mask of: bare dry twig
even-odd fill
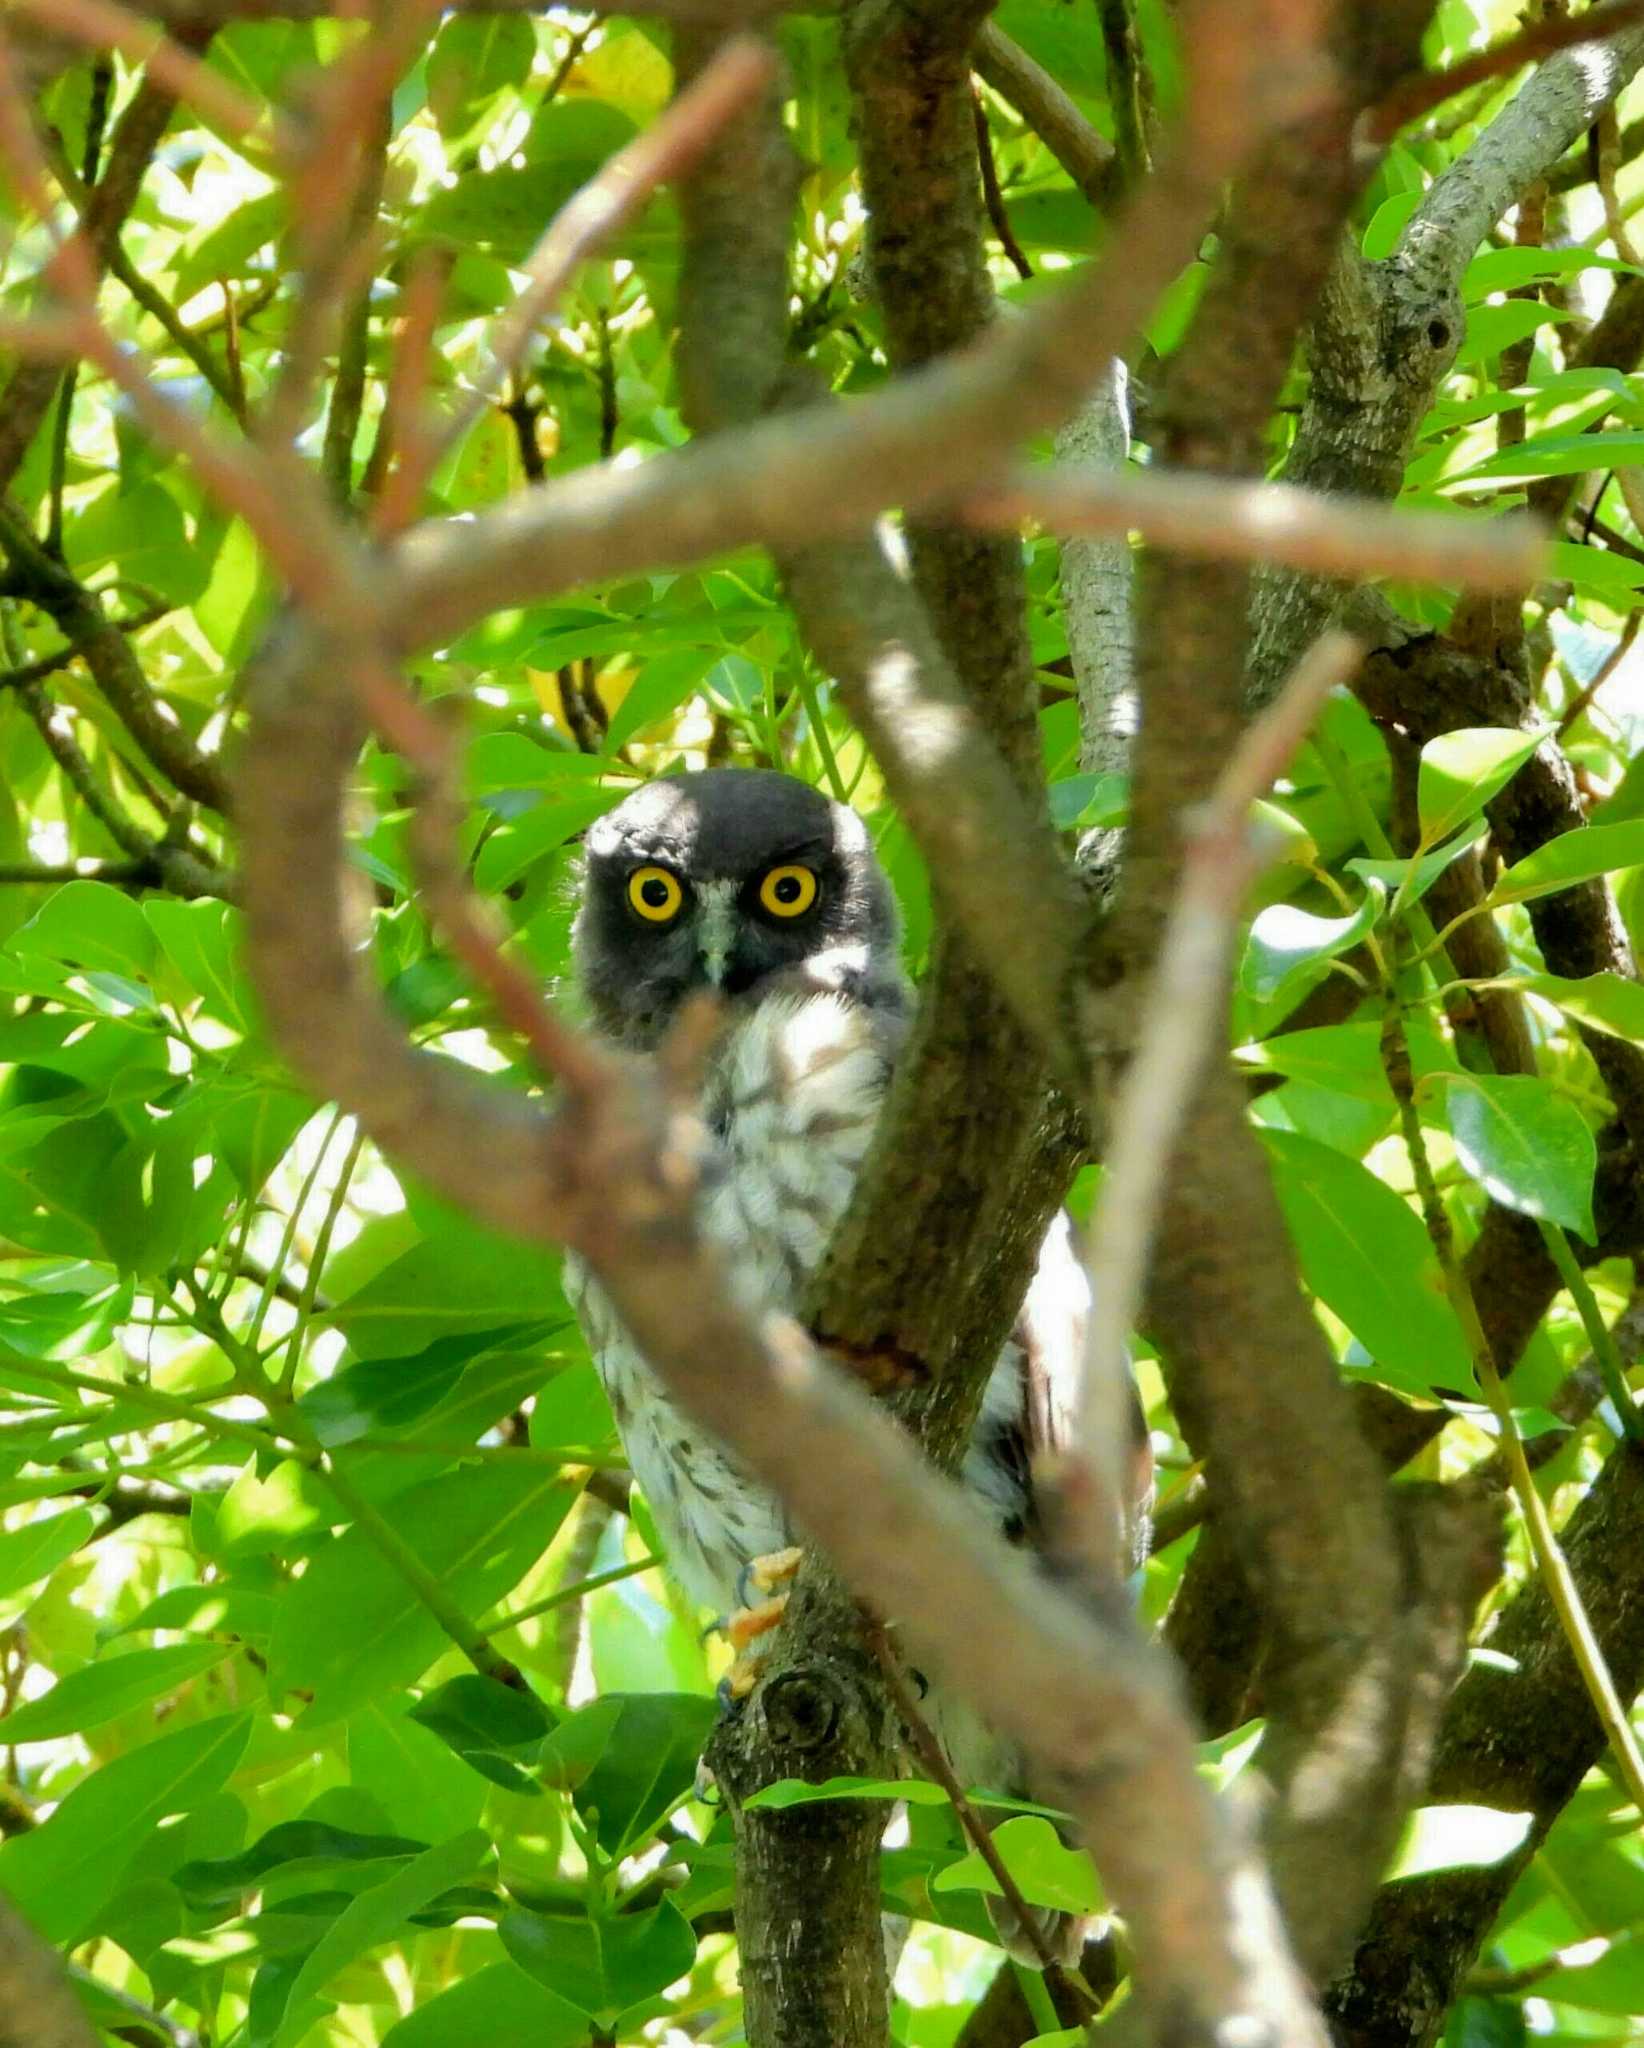
[[[399,490],[414,499],[438,463],[463,437],[504,388],[535,333],[579,265],[643,207],[661,184],[688,171],[714,136],[769,83],[776,67],[773,49],[751,37],[739,37],[726,44],[706,69],[650,127],[622,150],[560,210],[525,264],[529,284],[496,325],[490,362],[450,421],[429,439],[419,475],[413,470]]]
[[[1148,468],[1103,470],[1062,467],[1023,473],[965,502],[965,516],[989,524],[1033,519],[1059,534],[1114,535],[1134,530],[1159,547],[1214,559],[1276,563],[1336,578],[1390,576],[1511,594],[1525,593],[1543,572],[1551,540],[1540,522],[1522,514],[1473,523],[1449,514],[1402,510],[1373,499],[1339,498],[1294,486]]]

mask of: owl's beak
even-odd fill
[[[699,885],[697,928],[698,950],[707,982],[716,989],[723,985],[736,940],[736,887],[735,883],[720,881]]]

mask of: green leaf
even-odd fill
[[[417,1215],[423,1239],[335,1305],[329,1321],[346,1333],[357,1356],[368,1359],[420,1355],[435,1339],[463,1331],[495,1332],[510,1324],[569,1325],[571,1317],[559,1280],[559,1257],[484,1228],[445,1204],[430,1204]]]
[[[119,1632],[123,1634],[156,1630],[185,1630],[200,1634],[223,1633],[262,1644],[272,1632],[276,1604],[271,1596],[222,1582],[174,1587],[156,1598]]]
[[[1560,834],[1500,873],[1489,895],[1492,906],[1526,901],[1620,870],[1644,864],[1644,818],[1630,822],[1586,827]]]
[[[1436,845],[1482,811],[1540,745],[1545,732],[1483,727],[1459,729],[1439,735],[1422,747],[1418,775],[1418,805],[1423,849]]]
[[[1476,843],[1483,829],[1483,819],[1474,815],[1449,839],[1425,854],[1403,860],[1354,857],[1346,863],[1349,872],[1381,887],[1403,907],[1419,902],[1435,882],[1458,857]]]
[[[97,1661],[65,1675],[46,1694],[18,1706],[0,1722],[0,1744],[19,1745],[50,1740],[94,1729],[140,1706],[176,1690],[220,1664],[233,1650],[226,1642],[130,1650]]]
[[[621,788],[576,787],[566,794],[539,805],[502,825],[488,837],[474,865],[475,884],[489,893],[503,890],[622,800],[627,792]]]
[[[1504,303],[1468,308],[1466,330],[1457,357],[1457,367],[1484,365],[1515,345],[1538,333],[1546,325],[1569,319],[1573,316],[1537,298],[1508,300]]]
[[[1417,189],[1397,193],[1384,201],[1376,211],[1363,233],[1361,244],[1363,254],[1369,261],[1381,261],[1391,256],[1397,247],[1406,227],[1425,197],[1424,191]]]
[[[528,1796],[540,1796],[542,1788],[520,1765],[533,1762],[553,1723],[533,1694],[519,1692],[477,1672],[458,1675],[432,1691],[410,1710],[409,1718],[432,1731],[477,1772],[508,1790]]]
[[[1529,480],[1555,475],[1570,475],[1644,461],[1644,430],[1590,433],[1550,433],[1534,437],[1483,460],[1447,479],[1450,484],[1486,478],[1507,482]]]
[[[539,1760],[542,1783],[558,1790],[574,1791],[596,1766],[622,1710],[618,1699],[602,1696],[563,1718],[544,1743]]]
[[[74,1943],[115,1890],[131,1858],[165,1818],[189,1811],[219,1790],[237,1766],[251,1734],[252,1716],[235,1713],[178,1730],[105,1764],[73,1789],[41,1827],[0,1845],[0,1887],[51,1942]]]
[[[1241,1063],[1383,1108],[1393,1107],[1383,1059],[1380,1018],[1368,1017],[1339,1025],[1319,1026],[1272,1036],[1237,1049]],[[1414,1073],[1418,1076],[1457,1070],[1458,1062],[1449,1041],[1419,1012],[1407,1021]]]
[[[333,1922],[303,1962],[291,1985],[285,2016],[275,2037],[279,2048],[293,2048],[320,2015],[319,1995],[340,1970],[360,1954],[404,1932],[412,1915],[479,1868],[492,1853],[489,1833],[475,1828],[427,1850],[389,1878],[355,1897]]]
[[[589,2036],[586,2012],[560,1997],[512,1961],[494,1962],[423,2004],[388,2029],[380,2048],[472,2048],[479,2042],[530,2044],[530,2048],[583,2048]]]
[[[1428,1397],[1440,1388],[1474,1390],[1472,1367],[1424,1227],[1410,1206],[1358,1161],[1302,1136],[1270,1129],[1260,1133],[1273,1165],[1275,1188],[1309,1288],[1347,1326],[1376,1363],[1369,1376]]]
[[[596,1836],[606,1855],[616,1860],[649,1839],[668,1811],[691,1789],[699,1756],[720,1712],[716,1699],[699,1695],[659,1693],[614,1696],[620,1710],[596,1763],[577,1789],[576,1804],[587,1814],[595,1815]],[[610,1705],[613,1696],[607,1694],[601,1705]]]
[[[304,1542],[340,1519],[334,1496],[309,1467],[292,1458],[275,1463],[265,1479],[259,1475],[254,1457],[222,1498],[217,1511],[217,1555],[228,1558],[283,1552],[304,1547]]]
[[[65,529],[64,544],[69,566],[84,577],[111,569],[122,579],[153,589],[175,604],[186,605],[201,596],[210,581],[210,560],[190,539],[180,506],[169,490],[151,478],[128,490],[112,488],[100,493]]]
[[[111,971],[146,980],[155,956],[155,940],[136,901],[110,884],[87,880],[69,882],[54,892],[29,921],[12,936],[11,949],[19,953],[38,955],[78,968]]]
[[[107,1268],[81,1267],[80,1273],[90,1284],[85,1291],[70,1286],[53,1293],[16,1295],[0,1303],[0,1343],[23,1357],[44,1361],[81,1362],[105,1349],[132,1308],[133,1290],[130,1282],[98,1286]]]
[[[1545,1995],[1555,1996],[1559,2006],[1573,2006],[1581,2011],[1612,2014],[1632,2022],[1644,2006],[1644,1940],[1624,1935],[1612,1941],[1602,1955],[1580,1968],[1558,1968],[1545,1985]],[[1608,2032],[1599,2039],[1614,2040],[1625,2037]],[[1568,2041],[1578,2037],[1566,2032],[1556,2038]]]
[[[444,138],[460,138],[477,112],[502,91],[525,84],[536,54],[536,36],[530,19],[519,15],[447,18],[427,59],[428,101]]]
[[[1105,1900],[1093,1865],[1087,1853],[1064,1845],[1050,1822],[1037,1816],[1019,1816],[1003,1822],[992,1831],[992,1842],[1026,1902],[1031,1905],[1082,1914],[1103,1911]],[[931,1881],[933,1891],[975,1890],[999,1897],[1001,1888],[978,1851],[971,1852],[935,1875]]]
[[[260,1194],[270,1174],[313,1114],[313,1104],[307,1098],[264,1082],[242,1091],[212,1109],[212,1132],[217,1152],[233,1172],[243,1193],[253,1196]]]
[[[283,1822],[266,1831],[252,1847],[233,1857],[190,1861],[176,1868],[172,1880],[196,1907],[206,1909],[228,1905],[277,1871],[284,1878],[387,1860],[405,1862],[422,1854],[429,1845],[419,1840],[353,1831],[315,1820]]]
[[[646,659],[637,678],[613,712],[605,742],[606,751],[612,753],[643,732],[671,716],[698,689],[717,656],[714,649],[693,647],[668,650]]]
[[[243,943],[243,918],[231,905],[211,900],[184,901],[152,897],[143,904],[143,913],[184,988],[198,998],[206,1013],[243,1035],[254,1029],[250,1008],[250,985],[240,965]]]
[[[850,1776],[839,1776],[815,1783],[796,1779],[778,1780],[747,1797],[746,1806],[780,1811],[803,1805],[853,1799],[904,1800],[911,1804],[936,1806],[948,1803],[944,1789],[924,1779],[882,1780]]]
[[[526,258],[547,222],[634,133],[633,124],[608,106],[560,101],[545,111],[558,119],[540,120],[526,150],[539,160],[470,172],[430,198],[414,225],[418,234],[483,247],[505,262],[516,266]],[[606,252],[632,256],[647,245],[644,229],[631,225],[608,243]]]
[[[1496,291],[1510,291],[1530,283],[1579,275],[1591,269],[1623,270],[1627,267],[1618,260],[1584,247],[1558,249],[1529,246],[1485,249],[1470,262],[1462,283],[1468,300],[1479,300]]]
[[[1372,889],[1356,911],[1339,919],[1319,916],[1287,903],[1271,904],[1254,918],[1240,969],[1240,986],[1250,995],[1262,1001],[1275,1001],[1282,991],[1297,984],[1309,970],[1321,970],[1327,962],[1361,942],[1374,926],[1382,905],[1380,889]]]
[[[1492,1198],[1515,1210],[1575,1230],[1590,1242],[1597,1241],[1591,1206],[1597,1155],[1593,1134],[1578,1109],[1547,1080],[1538,1077],[1469,1075],[1452,1076],[1448,1090],[1449,1120],[1461,1162]]]
[[[1644,985],[1607,970],[1575,980],[1547,974],[1534,974],[1515,979],[1513,983],[1552,1002],[1582,1024],[1644,1044]]]
[[[0,1598],[8,1597],[46,1578],[88,1541],[97,1523],[89,1509],[79,1507],[54,1516],[34,1520],[17,1529],[0,1533]]]
[[[308,1691],[315,1696],[304,1723],[316,1725],[338,1719],[379,1692],[415,1678],[431,1664],[449,1639],[416,1592],[366,1530],[354,1527],[319,1551],[280,1602],[269,1654],[269,1683],[273,1692]],[[542,1553],[577,1493],[553,1471],[525,1461],[450,1472],[399,1493],[380,1510],[410,1550],[473,1619],[512,1588]]]
[[[498,1928],[504,1946],[515,1962],[550,1990],[573,2003],[594,2020],[611,2027],[626,2009],[657,1993],[692,1969],[697,1947],[694,1931],[670,1900],[647,1911],[599,1918],[549,1916],[518,1910],[506,1914]]]
[[[1449,1868],[1489,1866],[1512,1854],[1527,1838],[1535,1817],[1527,1811],[1503,1811],[1476,1804],[1426,1806],[1409,1815],[1388,1875],[1390,1879],[1407,1878]]]
[[[404,1432],[427,1415],[459,1385],[470,1360],[489,1349],[499,1332],[479,1330],[439,1338],[411,1357],[370,1357],[346,1366],[309,1389],[298,1402],[299,1409],[321,1443],[330,1448],[340,1447],[367,1433]],[[549,1368],[539,1353],[536,1365],[538,1377]]]

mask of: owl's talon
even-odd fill
[[[734,1649],[741,1653],[762,1636],[767,1634],[781,1622],[790,1597],[783,1593],[770,1597],[756,1606],[743,1607],[728,1617],[724,1625],[724,1632]]]
[[[716,1688],[723,1719],[733,1719],[740,1714],[747,1699],[757,1683],[768,1660],[764,1654],[744,1651],[736,1660]]]
[[[736,1601],[739,1609],[754,1608],[762,1604],[751,1596],[756,1594],[767,1599],[792,1581],[804,1556],[800,1546],[790,1546],[781,1550],[752,1557],[741,1567],[736,1584]]]

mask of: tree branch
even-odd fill
[[[971,54],[976,73],[1021,116],[1092,205],[1104,210],[1113,197],[1114,152],[1104,137],[1096,130],[1057,81],[993,22],[986,20],[978,30]]]
[[[1615,98],[1644,61],[1644,28],[1555,57],[1537,72],[1477,140],[1430,188],[1387,263],[1369,264],[1344,243],[1318,312],[1309,346],[1311,382],[1284,477],[1317,490],[1391,497],[1398,489],[1416,432],[1465,334],[1460,279],[1484,237],[1526,187],[1547,170]],[[1333,615],[1340,594],[1335,585],[1316,577],[1274,570],[1257,585],[1249,684],[1256,702],[1264,699]]]
[[[1112,536],[1137,528],[1156,546],[1211,560],[1276,562],[1326,575],[1345,577],[1395,576],[1414,581],[1451,582],[1520,597],[1544,571],[1549,541],[1540,524],[1512,515],[1484,522],[1459,522],[1454,514],[1396,510],[1372,498],[1346,499],[1284,485],[1147,469],[1106,469],[1070,465],[1020,474],[966,502],[966,516],[989,524],[1033,519],[1061,535]]]

